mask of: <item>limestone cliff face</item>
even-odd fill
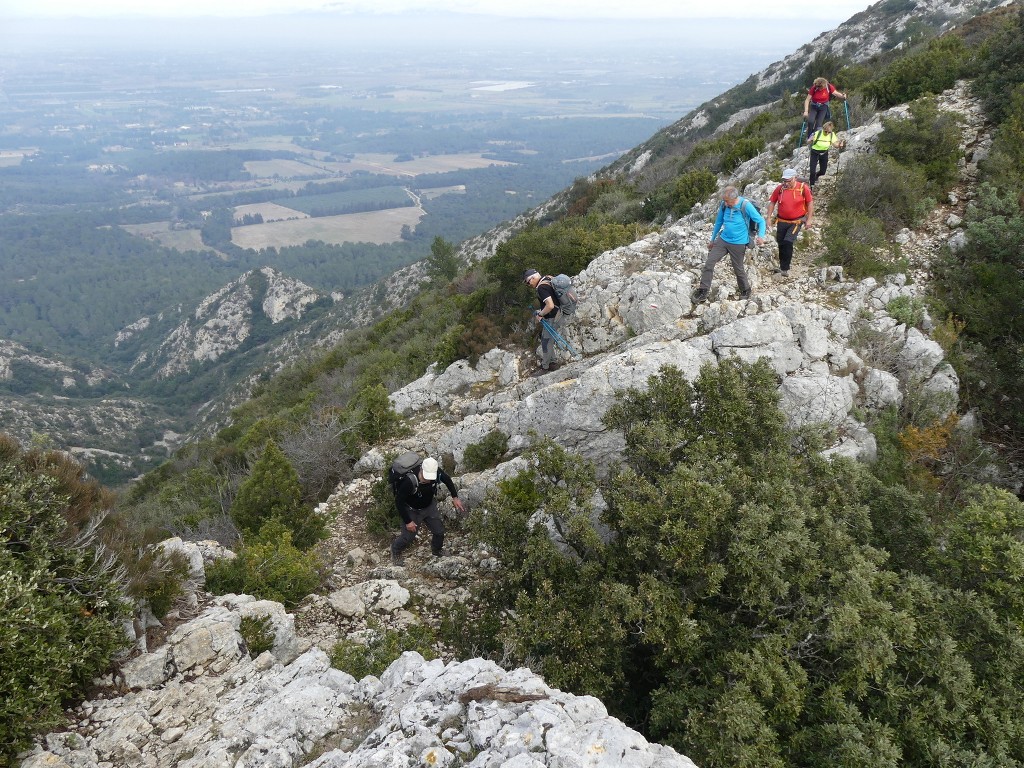
[[[164,378],[186,372],[195,365],[215,362],[228,353],[238,350],[251,335],[254,325],[263,317],[274,325],[288,319],[300,319],[306,308],[321,297],[314,289],[269,267],[244,274],[201,302],[190,317],[177,326],[152,355],[136,360],[136,367],[144,363],[157,366],[157,377]]]

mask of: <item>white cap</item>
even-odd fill
[[[784,180],[794,178],[797,174],[796,170],[791,168],[787,168],[782,172],[782,177]]]
[[[438,465],[436,459],[429,457],[423,460],[421,467],[424,480],[432,481],[437,479]]]

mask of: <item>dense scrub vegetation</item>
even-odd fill
[[[61,453],[24,449],[7,437],[0,434],[0,607],[3,617],[0,628],[0,764],[6,765],[35,733],[60,726],[66,701],[80,694],[128,643],[122,621],[131,615],[133,600],[146,599],[158,616],[163,616],[180,587],[181,564],[149,554],[139,558],[133,547],[139,540],[108,516],[113,504],[112,495],[86,476],[78,464]]]
[[[776,404],[776,376],[763,361],[753,366],[729,363],[706,369],[691,386],[676,369],[666,369],[643,391],[628,392],[607,414],[608,425],[623,430],[628,441],[623,465],[602,483],[587,464],[550,444],[538,447],[535,468],[501,484],[475,522],[478,535],[505,567],[476,594],[483,619],[467,626],[456,616],[450,637],[465,649],[532,664],[552,686],[601,697],[614,714],[706,766],[1018,764],[1024,759],[1024,634],[1024,602],[1020,594],[1024,505],[1008,492],[972,483],[956,473],[934,474],[921,449],[926,443],[953,462],[961,436],[913,427],[896,415],[878,426],[883,457],[875,467],[817,456],[815,436],[789,434]],[[538,509],[550,524],[535,522]],[[596,490],[605,503],[593,507]]]
[[[968,208],[965,246],[950,254],[941,266],[936,288],[941,310],[950,313],[960,330],[953,360],[964,384],[969,402],[980,407],[992,435],[1012,448],[1016,457],[1024,450],[1024,409],[1021,398],[1021,383],[1024,372],[1024,336],[1020,322],[1024,291],[1023,263],[1020,245],[1024,236],[1024,56],[1024,11],[1008,19],[1002,31],[986,43],[986,55],[980,64],[975,89],[989,115],[997,120],[991,153],[982,166],[984,181],[980,193]]]

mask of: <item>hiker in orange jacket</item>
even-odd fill
[[[770,197],[766,218],[769,226],[776,222],[776,241],[779,247],[779,268],[774,270],[775,273],[781,273],[782,277],[788,277],[792,259],[794,244],[802,227],[810,227],[813,215],[813,196],[809,185],[798,179],[796,172],[793,168],[787,168],[782,173],[783,182],[777,186]]]

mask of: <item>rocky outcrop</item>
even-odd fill
[[[596,768],[694,768],[694,763],[667,747],[651,743],[610,715],[598,699],[570,695],[547,686],[542,679],[525,668],[508,671],[481,659],[459,662],[427,661],[417,653],[406,652],[379,677],[356,678],[333,667],[322,649],[303,647],[280,604],[227,595],[172,633],[159,651],[138,656],[126,664],[119,682],[125,695],[89,700],[79,707],[73,729],[52,735],[22,762],[22,768],[96,768],[103,766],[282,768],[304,765],[314,768],[378,768],[382,766],[465,766],[469,768],[539,768],[546,766],[592,766]],[[269,618],[273,631],[273,648],[251,659],[239,629],[245,616]]]
[[[200,302],[192,316],[176,327],[152,355],[137,360],[135,366],[157,364],[157,377],[164,378],[186,372],[197,363],[210,363],[239,348],[249,337],[258,318],[254,315],[257,308],[270,323],[276,324],[288,319],[299,319],[308,306],[321,298],[314,289],[269,267],[248,272]]]

